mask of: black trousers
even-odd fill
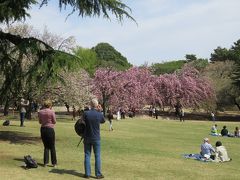
[[[55,146],[55,132],[53,128],[43,127],[41,127],[41,138],[44,145],[44,164],[48,164],[49,162],[49,150],[51,153],[51,159],[52,165],[56,165],[57,163],[56,153]]]

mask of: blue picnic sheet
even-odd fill
[[[210,159],[208,159],[199,154],[184,154],[183,157],[188,159],[192,159],[204,162],[212,162],[212,160]]]

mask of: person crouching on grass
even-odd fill
[[[55,113],[52,109],[52,104],[50,100],[46,100],[43,105],[43,109],[40,110],[38,114],[39,120],[40,125],[41,123],[41,138],[44,145],[44,168],[49,162],[49,150],[51,153],[51,160],[53,167],[56,167],[57,163],[56,153],[55,146],[55,134],[54,127],[56,123],[56,120]]]

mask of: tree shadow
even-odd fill
[[[184,118],[184,120],[194,120],[207,121],[211,121],[211,117],[210,114],[206,113],[197,112],[193,112],[191,113],[185,113]],[[216,121],[222,121],[235,122],[239,122],[240,120],[240,115],[230,114],[224,114],[222,115],[216,115]],[[166,112],[160,112],[159,116],[172,119],[173,120],[180,120],[178,119],[180,118],[176,117],[175,112],[170,112],[164,111]]]
[[[19,127],[19,125],[14,125],[10,124],[9,126]]]
[[[41,138],[39,137],[33,137],[32,138],[31,133],[20,132],[10,131],[0,131],[0,141],[9,141],[11,145],[12,144],[36,144],[40,142],[41,140]]]
[[[73,175],[78,177],[82,177],[83,179],[84,175],[85,174],[77,172],[76,170],[72,170],[60,169],[53,169],[49,171],[50,173],[63,174],[68,174]]]

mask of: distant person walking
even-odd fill
[[[149,116],[152,117],[153,113],[153,109],[151,105],[149,108]]]
[[[41,138],[44,145],[44,166],[46,166],[49,162],[49,150],[51,153],[51,160],[53,167],[56,167],[57,163],[56,153],[55,146],[55,134],[54,127],[56,123],[56,121],[55,112],[50,108],[52,108],[52,104],[50,100],[46,100],[43,105],[43,108],[39,111],[38,115],[39,119],[39,123],[41,124]]]
[[[103,177],[101,170],[101,157],[100,153],[101,151],[100,132],[100,123],[104,123],[105,121],[103,114],[99,111],[98,100],[96,99],[92,99],[90,103],[91,105],[91,109],[87,111],[84,112],[83,117],[85,121],[86,125],[86,129],[84,137],[84,154],[85,154],[84,158],[85,178],[89,178],[91,174],[91,165],[90,163],[91,153],[92,147],[94,152],[95,158],[95,175],[97,179],[105,178]]]
[[[155,113],[154,114],[156,119],[158,119],[159,111],[156,107],[154,109]]]
[[[64,103],[68,113],[70,112],[69,108],[70,108],[69,104],[66,102]]]
[[[181,108],[179,112],[179,114],[180,122],[184,122],[184,110]]]
[[[24,123],[26,111],[26,107],[29,105],[29,101],[22,98],[21,97],[20,104],[20,108],[19,106],[20,110],[20,126],[23,127],[24,127]]]
[[[211,119],[215,124],[215,115],[213,111],[211,113]]]
[[[117,120],[120,120],[121,118],[120,108],[117,112]]]
[[[109,131],[113,131],[112,121],[113,119],[113,114],[111,110],[108,110],[108,115],[109,127]]]
[[[76,119],[76,114],[77,112],[75,106],[73,104],[72,109],[72,116],[74,117],[71,119],[75,121]]]

